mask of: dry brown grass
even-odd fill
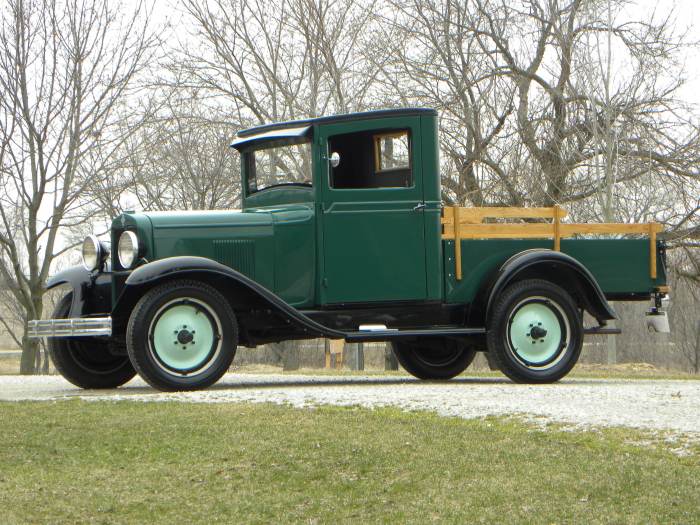
[[[9,356],[2,353],[5,351],[0,351],[0,375],[13,375],[19,373],[20,365],[20,360],[19,356]]]

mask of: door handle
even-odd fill
[[[420,203],[418,203],[413,209],[413,211],[420,211],[425,209],[426,207],[425,201]]]

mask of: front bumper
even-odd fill
[[[112,317],[93,317],[91,318],[76,318],[60,319],[38,320],[29,321],[27,335],[29,338],[62,337],[111,336],[112,332]]]

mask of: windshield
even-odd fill
[[[312,186],[311,155],[311,145],[309,141],[299,144],[287,145],[258,149],[245,153],[248,157],[247,163],[248,187],[249,193],[254,193],[269,187],[290,184]]]

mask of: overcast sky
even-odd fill
[[[655,12],[657,16],[662,17],[673,11],[679,30],[687,30],[690,40],[700,42],[700,0],[629,0],[630,4],[627,10],[627,16],[631,19],[639,19],[639,11],[651,14]],[[680,94],[685,101],[700,104],[700,50],[696,47],[688,47],[683,58],[685,62],[684,75],[687,80],[687,84]],[[183,9],[178,0],[154,0],[153,21],[156,25],[164,23],[169,20],[174,27],[173,34],[180,38],[187,34],[187,27],[178,28],[178,26],[187,22],[187,17],[183,15]],[[142,0],[123,0],[126,5],[137,3]]]
[[[673,10],[677,21],[678,27],[687,30],[689,38],[694,41],[700,42],[700,0],[638,0],[630,5],[630,10],[635,10],[635,3],[639,8],[644,9],[648,12],[655,12],[661,15]],[[689,102],[700,104],[700,50],[696,47],[688,47],[684,54],[685,64],[685,77],[688,83],[682,90],[682,97]]]

